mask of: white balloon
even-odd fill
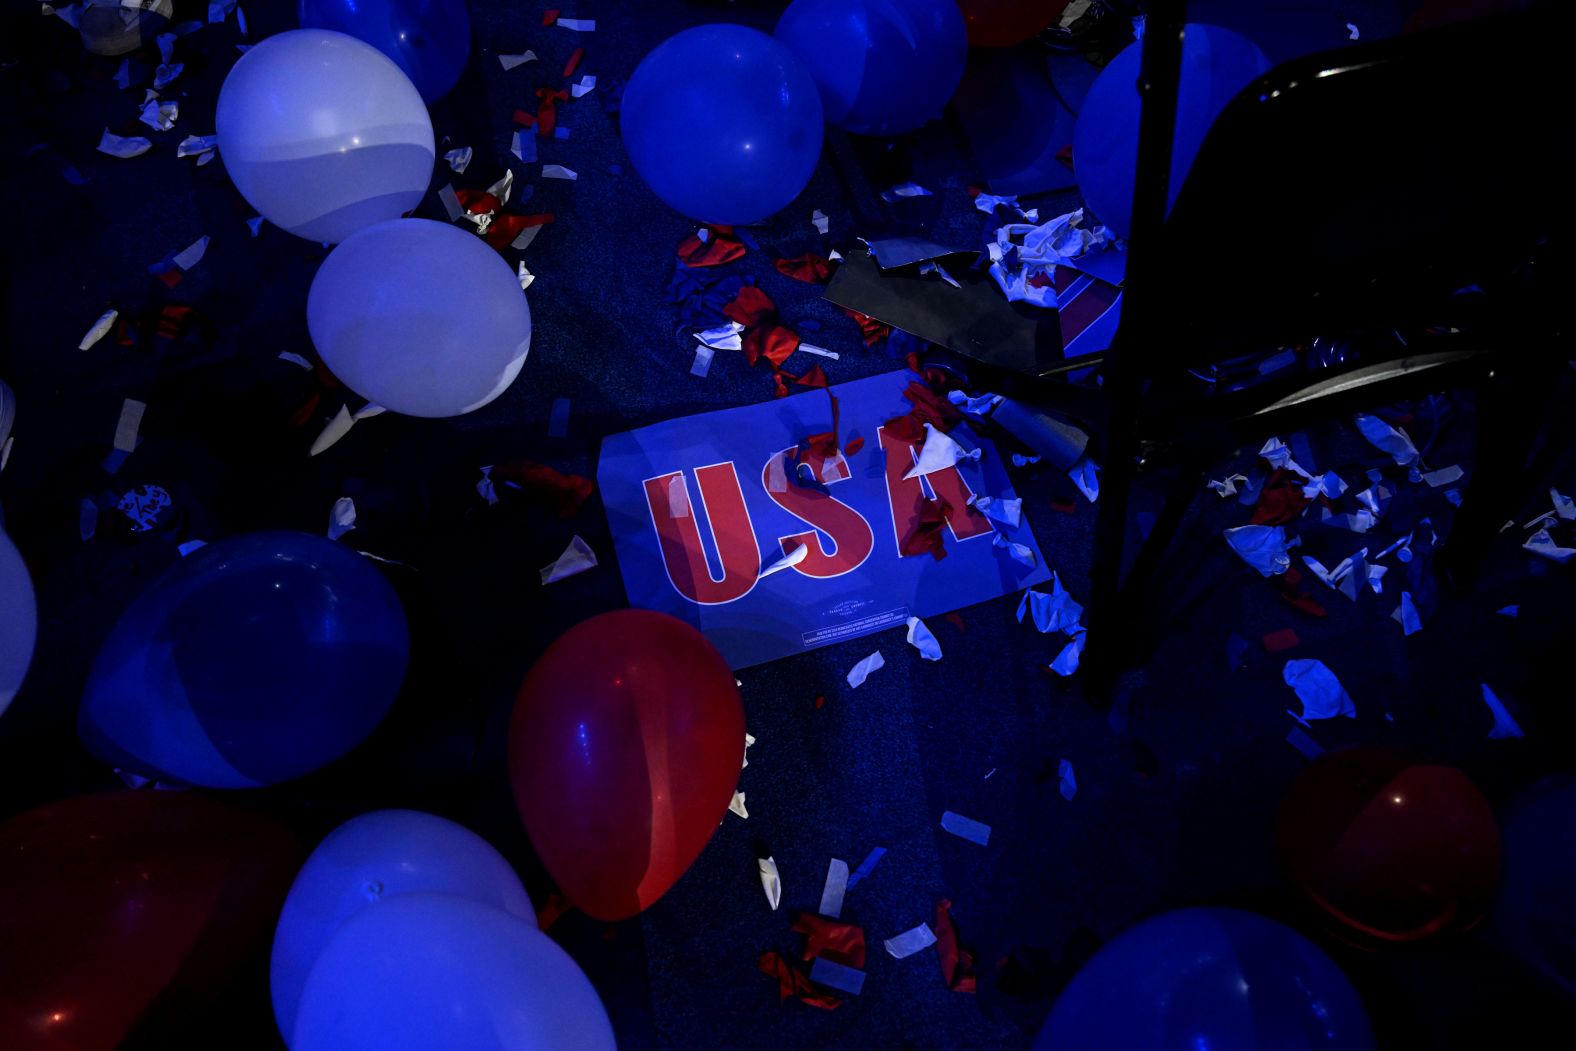
[[[0,530],[0,714],[4,713],[20,688],[30,663],[36,638],[37,620],[36,600],[29,574],[19,552],[4,532]]]
[[[267,220],[292,233],[317,241],[340,242],[360,228],[407,213],[420,201],[431,181],[435,156],[431,119],[416,88],[394,62],[366,43],[344,34],[317,29],[287,31],[263,40],[240,58],[228,74],[220,93],[216,117],[219,152],[237,189]]]
[[[515,273],[499,255],[474,233],[445,223],[419,219],[400,219],[366,228],[336,247],[322,264],[312,284],[307,303],[307,319],[312,340],[327,367],[356,393],[390,410],[414,416],[445,417],[467,413],[492,401],[516,379],[530,348],[531,314]]]

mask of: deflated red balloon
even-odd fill
[[[1022,43],[1057,21],[1070,0],[958,0],[964,18],[969,44],[974,47],[995,48],[1010,47]]]
[[[517,806],[537,853],[568,899],[589,915],[604,920],[626,919],[649,906],[680,878],[698,856],[724,816],[741,772],[745,733],[742,705],[732,672],[720,654],[698,631],[673,617],[648,611],[628,610],[601,615],[576,626],[552,644],[529,673],[521,689],[510,726],[509,763]]]
[[[1384,941],[1411,941],[1449,929],[1464,929],[1481,920],[1490,902],[1500,870],[1499,832],[1491,806],[1462,771],[1382,748],[1356,748],[1322,755],[1297,777],[1281,806],[1275,832],[1283,865],[1292,882],[1322,908],[1355,932]]]
[[[182,1007],[208,997],[269,930],[301,857],[292,835],[271,817],[223,805],[195,793],[140,790],[78,797],[46,805],[0,823],[0,1044],[10,1051],[110,1051],[137,1026],[177,1018]]]

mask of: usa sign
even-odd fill
[[[597,472],[630,605],[676,615],[704,632],[735,668],[746,667],[1007,594],[1050,578],[1026,517],[1018,528],[987,517],[970,504],[971,497],[1014,498],[995,448],[960,427],[951,434],[966,446],[982,448],[980,458],[912,479],[903,477],[917,464],[918,447],[887,432],[881,424],[911,409],[902,393],[915,376],[904,371],[835,386],[845,449],[855,435],[865,440],[856,452],[796,466],[794,454],[806,436],[829,429],[829,401],[816,392],[684,418],[609,437],[604,441]],[[947,557],[900,555],[927,501],[937,496],[952,508],[942,531]],[[1035,551],[1035,566],[1027,567],[994,543],[998,533]],[[790,553],[796,556],[789,568],[762,574]]]

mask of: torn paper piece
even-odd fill
[[[1017,611],[1017,619],[1021,624],[1026,613],[1030,614],[1037,629],[1042,633],[1061,631],[1072,634],[1079,630],[1079,622],[1083,613],[1083,607],[1072,598],[1060,581],[1058,574],[1053,571],[1051,593],[1029,590],[1025,592]]]
[[[1481,686],[1482,698],[1493,714],[1494,724],[1488,735],[1488,739],[1498,739],[1522,738],[1524,734],[1518,723],[1505,707],[1492,689],[1485,682]]]
[[[942,657],[942,651],[936,638],[919,617],[909,617],[907,621],[907,632],[906,641],[918,651],[923,659],[929,661],[939,661]]]
[[[101,152],[123,159],[129,159],[147,152],[153,146],[149,139],[139,136],[121,137],[105,129],[97,148]]]
[[[1512,618],[1517,618],[1519,614],[1519,605],[1513,604],[1501,608],[1495,612],[1498,614]]]
[[[762,579],[766,577],[801,564],[809,554],[808,545],[796,542],[792,548],[782,552],[763,567],[757,579]],[[878,664],[873,667],[882,666]]]
[[[510,150],[511,154],[524,163],[535,163],[537,159],[536,136],[528,132],[516,130],[512,134]]]
[[[535,276],[528,269],[522,259],[517,265],[517,278],[519,286],[522,292],[526,291],[535,280]]]
[[[929,925],[921,924],[892,938],[886,939],[884,943],[886,949],[894,958],[903,959],[935,944],[936,938]]]
[[[1259,456],[1270,464],[1273,468],[1290,470],[1307,478],[1311,477],[1311,472],[1299,465],[1292,457],[1292,450],[1281,439],[1273,437],[1266,441],[1259,451]]]
[[[473,159],[474,151],[471,146],[448,150],[444,155],[444,159],[456,174],[463,174]]]
[[[185,64],[165,61],[156,67],[151,89],[157,91],[162,91],[181,75]],[[173,34],[169,37],[173,40]],[[161,35],[160,40],[165,38]]]
[[[1070,478],[1078,489],[1091,503],[1096,502],[1099,494],[1098,465],[1086,458],[1081,458],[1068,472]]]
[[[840,360],[840,353],[821,347],[800,341],[796,347],[796,351],[833,360]]]
[[[306,358],[299,354],[289,351],[281,351],[277,359],[291,363],[306,371],[313,371],[314,367],[312,363]]]
[[[1003,396],[992,393],[987,393],[971,397],[959,390],[948,391],[948,401],[966,413],[982,417],[987,416],[999,405],[1005,400]]]
[[[883,668],[885,663],[881,652],[877,650],[857,663],[850,671],[847,676],[847,681],[850,687],[856,688],[863,684],[869,674],[876,670]]]
[[[905,198],[932,196],[932,192],[914,183],[910,182],[895,186],[880,193],[881,198],[889,203]]]
[[[981,496],[974,499],[973,503],[976,508],[984,513],[987,517],[1003,523],[1015,529],[1022,526],[1022,498],[1003,499]]]
[[[742,350],[742,335],[745,326],[735,321],[727,324],[693,333],[694,338],[705,346],[715,350],[729,350],[738,351]]]
[[[1403,591],[1401,595],[1400,604],[1392,616],[1402,627],[1405,636],[1410,636],[1422,630],[1423,626],[1418,612],[1409,592]]]
[[[217,135],[207,136],[189,135],[177,146],[177,157],[183,157],[201,155],[217,149]]]
[[[1060,759],[1058,768],[1059,790],[1064,799],[1071,801],[1077,793],[1077,785],[1073,766],[1069,759]]]
[[[580,32],[594,32],[596,28],[596,20],[584,19],[574,19],[558,18],[554,24],[567,29]]]
[[[1360,37],[1360,30],[1358,26],[1353,23],[1346,23],[1345,26],[1349,34],[1348,40],[1358,40]]]
[[[348,497],[341,497],[334,504],[330,513],[327,535],[330,540],[337,540],[342,536],[356,527],[356,509],[352,499]]]
[[[555,562],[541,569],[541,584],[546,585],[589,570],[598,564],[595,554],[583,539],[575,535],[563,554]]]
[[[867,855],[861,863],[848,878],[847,889],[851,890],[861,881],[868,878],[886,852],[885,848],[875,846]]]
[[[990,826],[947,810],[942,816],[940,824],[944,830],[954,835],[982,846],[987,846],[991,831]]]
[[[729,811],[744,819],[748,819],[749,815],[745,803],[745,792],[735,791],[728,807]]]
[[[1302,490],[1304,496],[1310,500],[1315,499],[1321,495],[1333,500],[1343,494],[1350,487],[1334,471],[1330,471],[1319,477],[1310,479],[1309,484],[1304,486]]]
[[[1369,443],[1392,457],[1398,466],[1407,466],[1413,464],[1418,458],[1418,452],[1410,438],[1405,431],[1394,428],[1377,417],[1358,413],[1354,420],[1355,425]]]
[[[110,309],[100,316],[91,328],[87,331],[79,342],[79,350],[84,351],[88,350],[112,330],[118,318],[118,310]]]
[[[1556,489],[1551,487],[1550,494],[1555,513],[1561,520],[1571,521],[1576,519],[1576,500],[1562,494]]]
[[[261,229],[265,222],[265,218],[260,215],[246,220],[246,223],[250,231],[252,237],[257,237],[260,233]]]
[[[1464,476],[1465,472],[1459,465],[1454,465],[1434,471],[1422,473],[1422,480],[1432,488],[1437,488],[1457,482]]]
[[[207,546],[207,542],[203,540],[198,539],[185,542],[177,546],[178,554],[184,557],[188,556],[195,551]]]
[[[707,375],[715,353],[711,348],[701,344],[696,349],[695,355],[689,374],[702,378]]]
[[[126,398],[114,433],[113,448],[128,453],[135,451],[138,443],[141,423],[147,407],[145,403],[134,399]]]
[[[597,78],[593,75],[583,75],[578,82],[574,83],[571,88],[572,97],[578,99],[595,90],[597,83]]]
[[[812,212],[811,221],[813,225],[819,233],[824,235],[829,233],[829,219],[821,209],[816,209]]]
[[[834,919],[839,918],[849,881],[849,870],[845,861],[833,857],[830,861],[824,884],[819,909],[821,915]]]
[[[1282,526],[1248,525],[1224,530],[1223,535],[1230,546],[1244,561],[1266,578],[1285,573],[1291,564],[1287,540]]]
[[[932,260],[922,263],[919,267],[917,273],[922,276],[928,274],[934,274],[938,276],[954,288],[962,289],[961,283],[936,262]]]
[[[756,738],[746,731],[745,736],[744,752],[742,760],[741,769],[747,768],[749,764],[748,759],[748,749],[756,742]],[[736,679],[736,686],[742,686],[742,683]]]
[[[781,879],[777,865],[772,857],[758,859],[759,874],[763,889],[771,908],[774,912],[779,908],[782,891]]]
[[[993,546],[1007,551],[1010,557],[1016,561],[1030,568],[1034,568],[1038,562],[1033,550],[1026,545],[1009,541],[1002,533],[997,533],[992,542]]]
[[[1080,630],[1063,648],[1056,658],[1049,666],[1052,671],[1064,677],[1071,676],[1078,668],[1087,638],[1087,632]]]
[[[906,480],[952,467],[960,461],[967,459],[980,460],[982,453],[981,447],[967,451],[947,434],[935,428],[933,424],[926,422],[924,426],[926,434],[917,462],[902,478]]]
[[[1576,554],[1576,549],[1558,546],[1549,530],[1545,528],[1540,530],[1527,540],[1522,546],[1528,551],[1561,564],[1569,562]]]
[[[542,169],[542,177],[547,178],[569,180],[576,180],[578,177],[576,172],[562,165],[554,164],[545,164]]]
[[[183,271],[189,270],[196,266],[203,258],[210,242],[209,236],[204,236],[173,257],[173,262]]]
[[[1311,659],[1289,660],[1283,668],[1283,678],[1287,685],[1292,687],[1303,704],[1303,714],[1289,713],[1305,725],[1311,720],[1332,718],[1338,716],[1355,718],[1356,712],[1354,703],[1331,670],[1319,660]]]
[[[157,131],[171,131],[178,117],[178,102],[154,99],[147,102],[142,108],[139,119],[143,123]]]
[[[504,71],[508,71],[526,63],[536,61],[537,57],[533,51],[528,50],[521,53],[511,54],[500,54],[498,58]]]
[[[1207,484],[1208,488],[1217,493],[1220,497],[1225,498],[1236,495],[1238,491],[1238,484],[1247,481],[1247,476],[1239,473],[1231,475],[1221,480],[1210,480]]]
[[[866,972],[838,963],[823,956],[817,956],[812,962],[809,974],[810,981],[850,995],[860,995]]]

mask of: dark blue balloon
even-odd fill
[[[468,11],[464,0],[299,0],[300,27],[339,31],[368,43],[392,59],[409,77],[425,102],[431,103],[446,94],[456,83],[469,56],[471,35]]]
[[[640,62],[625,89],[621,110],[623,140],[635,169],[658,196],[681,214],[709,223],[744,224],[760,221],[784,207],[803,190],[818,163],[823,133],[822,108],[816,84],[800,61],[786,48],[761,32],[737,25],[718,24],[686,29],[660,44]]]
[[[1288,927],[1256,914],[1225,908],[1194,908],[1167,913],[1136,925],[1105,945],[1061,993],[1034,1045],[1037,1051],[1321,1051],[1372,1049],[1375,1042],[1359,997],[1335,963],[1310,942]]]
[[[347,753],[371,733],[393,704],[407,667],[409,644],[406,621],[395,591],[361,555],[325,538],[289,531],[244,535],[203,547],[167,569],[127,608],[97,655],[80,709],[79,728],[86,747],[107,762],[143,775],[217,788],[254,788],[303,775]]]
[[[1097,218],[1121,238],[1129,234],[1136,162],[1140,100],[1138,86],[1142,42],[1122,50],[1100,73],[1080,109],[1074,131],[1073,152],[1074,171],[1085,202]],[[1269,61],[1254,43],[1233,31],[1210,25],[1186,25],[1167,208],[1174,200],[1212,123],[1236,93],[1269,68]]]
[[[801,59],[819,87],[825,116],[830,123],[859,134],[892,135],[911,130],[940,115],[961,81],[968,50],[964,20],[955,0],[794,0],[778,21],[775,37]]]

